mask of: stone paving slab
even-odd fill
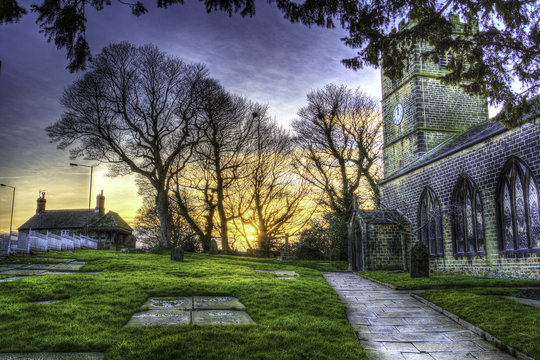
[[[193,307],[193,301],[191,297],[182,297],[178,298],[164,297],[157,297],[155,298],[150,298],[143,306],[143,308],[154,309],[178,309],[191,310]]]
[[[191,319],[191,313],[188,311],[177,310],[171,309],[173,310],[150,310],[138,313],[133,316],[125,326],[127,327],[138,326],[151,326],[178,325],[186,325],[190,323]]]
[[[100,360],[104,359],[104,354],[96,352],[77,353],[71,352],[41,352],[39,353],[0,353],[0,360]]]
[[[225,310],[198,310],[192,312],[192,318],[193,324],[198,325],[237,325],[256,324],[251,318],[245,311]]]
[[[323,276],[336,291],[347,308],[347,316],[356,333],[362,345],[367,351],[370,360],[458,360],[462,359],[491,360],[507,360],[516,358],[499,350],[473,332],[466,329],[459,324],[411,297],[408,292],[393,290],[352,273],[323,272]]]
[[[244,309],[245,307],[236,297],[220,296],[194,296],[193,305],[194,309]]]

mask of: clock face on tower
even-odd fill
[[[398,125],[400,124],[403,118],[404,111],[401,103],[398,103],[395,107],[393,113],[393,119],[395,124]]]

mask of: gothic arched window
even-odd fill
[[[526,250],[536,248],[540,248],[540,208],[538,187],[533,175],[530,170],[523,161],[518,158],[514,157],[508,161],[503,170],[498,189],[497,204],[499,219],[499,230],[501,241],[501,246],[503,250]]]
[[[469,178],[464,176],[460,178],[454,191],[453,203],[454,247],[455,254],[474,253],[482,253],[485,251],[484,244],[484,236],[483,217],[482,202],[477,188]]]
[[[418,220],[420,238],[429,250],[431,256],[439,256],[443,255],[442,215],[439,202],[433,190],[428,187],[426,187],[422,194],[420,201],[420,206]]]

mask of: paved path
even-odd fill
[[[348,319],[357,334],[360,341],[368,353],[371,360],[404,360],[456,360],[460,359],[499,360],[510,360],[515,358],[497,349],[492,345],[475,334],[443,315],[428,307],[411,297],[407,291],[393,290],[351,273],[323,272],[323,276],[336,291],[347,308]]]

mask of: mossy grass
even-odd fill
[[[85,274],[32,276],[0,284],[0,352],[71,351],[106,351],[106,359],[368,359],[345,315],[345,308],[335,292],[316,269],[320,264],[301,262],[295,267],[294,262],[280,263],[274,260],[186,253],[185,262],[171,262],[168,254],[125,254],[109,251],[77,251],[47,254],[46,256],[72,258],[88,262],[80,271],[103,271],[98,274]],[[133,314],[137,312],[149,297],[195,296],[196,295],[215,295],[236,296],[257,325],[233,326],[201,326],[191,325],[131,328],[123,328]],[[276,280],[273,274],[256,271],[263,270],[294,270],[300,275],[297,281]],[[34,302],[55,299],[64,300],[58,303],[43,305]],[[334,265],[321,265],[336,271],[344,266],[341,262]]]
[[[540,287],[540,281],[536,280],[522,280],[472,276],[468,275],[431,273],[429,278],[411,278],[409,273],[405,272],[394,273],[383,270],[375,271],[363,271],[358,273],[370,279],[377,280],[381,282],[393,285],[398,289],[442,289],[459,288],[482,287]]]
[[[452,313],[487,332],[504,343],[536,359],[540,359],[540,308],[525,305],[513,300],[501,296],[517,296],[517,290],[505,288],[475,288],[471,289],[438,290],[423,292],[417,292],[416,294]]]

